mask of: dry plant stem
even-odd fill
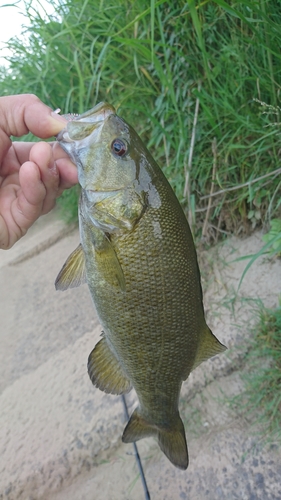
[[[200,198],[200,201],[216,196],[223,193],[236,190],[250,185],[261,180],[270,176],[274,176],[275,177],[279,174],[281,173],[281,168],[279,168],[275,170],[257,178],[249,181],[245,183],[218,191],[215,192],[208,195],[206,195]]]
[[[195,213],[201,213],[206,212],[206,211],[208,208],[208,206],[207,206],[200,208],[196,208]],[[216,203],[215,203],[209,208],[216,208],[218,204]]]
[[[221,227],[222,217],[222,212],[220,212],[219,217],[218,223],[216,229],[216,233],[215,244],[217,244],[219,236],[219,233],[230,235],[232,234],[227,231],[225,231],[220,228]]]
[[[212,142],[213,163],[212,176],[211,186],[210,195],[211,195],[212,195],[214,188],[214,183],[216,174],[217,164],[217,141],[215,137]],[[207,235],[208,220],[209,218],[211,207],[211,196],[209,197],[208,203],[207,210],[203,226],[202,233],[202,238],[205,239]]]
[[[220,224],[217,225],[219,226],[215,226],[211,224],[210,223],[210,227],[216,230],[217,236],[215,242],[216,244],[218,240],[218,234],[219,232],[226,235],[231,236],[232,236],[232,233],[231,232],[220,229]]]
[[[267,211],[266,219],[270,221],[272,209],[273,205],[273,202],[277,193],[279,193],[280,188],[281,184],[281,181],[280,181],[277,186],[274,192],[272,197],[271,198]]]
[[[199,99],[197,96],[195,107],[195,111],[192,132],[190,146],[189,154],[188,163],[186,171],[186,175],[184,191],[184,197],[188,196],[187,197],[189,210],[188,208],[188,220],[191,227],[193,226],[193,216],[191,208],[191,203],[190,180],[190,174],[191,170],[193,153],[194,149],[196,131],[196,127],[198,118],[199,106]],[[199,93],[201,89],[201,85],[199,82],[198,87],[198,91]]]

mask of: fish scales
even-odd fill
[[[196,265],[196,259],[185,260],[184,249],[188,246],[189,235],[183,230],[180,222],[181,212],[177,211],[177,204],[174,212],[163,210],[148,209],[134,231],[121,237],[114,236],[111,240],[124,273],[126,284],[126,292],[117,289],[113,295],[110,285],[105,286],[101,300],[95,300],[96,294],[100,295],[98,284],[99,278],[95,272],[90,271],[92,275],[89,284],[99,317],[103,318],[103,323],[113,345],[118,352],[120,358],[125,365],[124,355],[130,355],[131,366],[126,366],[126,370],[137,392],[139,387],[149,387],[150,400],[156,397],[157,377],[165,378],[165,383],[171,385],[171,392],[178,400],[178,379],[176,392],[171,381],[177,373],[179,378],[184,371],[190,371],[194,359],[187,360],[186,353],[192,342],[197,342],[195,337],[198,326],[198,319],[186,300],[187,295],[196,294],[198,303],[202,301],[200,286],[194,292],[194,284],[189,278],[192,265]],[[153,229],[151,221],[159,218],[162,229],[162,238],[156,238],[149,242],[146,237]],[[174,256],[172,262],[166,247],[170,233],[175,234],[176,229],[177,239],[174,249]],[[162,405],[157,410],[159,421],[170,409],[170,404]],[[183,290],[179,297],[174,296],[175,286]],[[175,339],[171,339],[171,331],[179,332]],[[192,334],[190,339],[188,335],[180,335],[190,330]],[[174,356],[168,354],[172,347]],[[114,333],[110,334],[114,323]],[[136,363],[139,364],[136,372]],[[108,312],[109,302],[111,307]]]
[[[56,138],[77,165],[79,179],[82,189],[79,212],[79,221],[81,245],[70,255],[56,281],[56,287],[61,290],[87,282],[104,332],[102,338],[90,354],[88,364],[89,375],[94,385],[108,393],[121,394],[135,388],[139,402],[124,431],[122,438],[124,442],[131,442],[149,436],[155,436],[162,450],[173,464],[182,469],[188,466],[188,456],[184,428],[178,412],[179,395],[182,383],[193,369],[203,361],[225,349],[212,333],[205,322],[200,275],[193,239],[184,213],[169,183],[133,129],[116,115],[113,107],[105,103],[100,104],[71,122]]]

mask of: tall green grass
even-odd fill
[[[272,118],[254,99],[258,99],[272,106],[278,106],[281,80],[281,60],[280,1],[260,0],[229,2],[218,0],[166,2],[162,0],[141,1],[111,0],[57,0],[52,16],[41,17],[30,2],[26,2],[26,15],[31,23],[26,44],[21,38],[11,40],[8,44],[14,53],[9,59],[10,71],[0,73],[0,91],[2,95],[26,92],[36,93],[42,100],[54,108],[60,107],[63,112],[83,112],[101,100],[106,100],[118,107],[118,112],[136,128],[163,169],[193,224],[193,229],[208,240],[225,233],[246,231],[279,214],[280,184],[278,177],[280,158],[279,113]]]

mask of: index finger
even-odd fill
[[[56,135],[65,127],[66,121],[63,117],[55,113],[38,98],[34,95],[30,94],[23,94],[14,96],[0,97],[0,161],[6,154],[11,144],[10,136],[13,135],[19,137],[31,132],[36,136],[40,138],[47,138]]]
[[[30,152],[32,148],[35,144],[38,144],[35,142],[18,142],[14,141],[12,145],[16,154],[17,159],[20,164],[22,164],[30,159]],[[58,143],[54,142],[48,142],[52,147],[55,152],[55,159],[59,159],[64,158],[69,159],[69,155],[64,151]]]
[[[29,131],[39,138],[46,138],[59,134],[57,133],[65,127],[66,121],[63,117],[53,112],[51,108],[46,105],[37,97],[31,94],[13,95],[12,96],[0,97],[0,107],[1,111],[0,118],[0,126],[8,136],[13,135],[17,137],[27,134]]]

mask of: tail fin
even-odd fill
[[[183,423],[178,413],[175,416],[171,422],[171,426],[158,426],[148,422],[141,415],[138,407],[133,413],[128,423],[123,432],[122,441],[126,443],[134,442],[143,438],[151,436],[156,437],[159,445],[161,449],[170,461],[177,467],[183,470],[187,469],[188,465],[188,454],[184,427]]]

